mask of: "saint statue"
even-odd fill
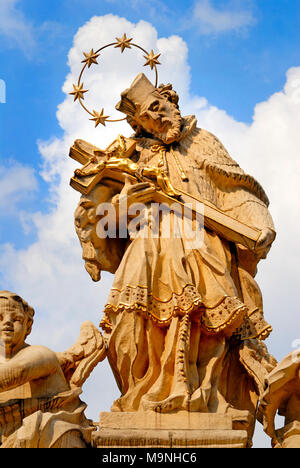
[[[258,262],[266,257],[275,238],[274,225],[268,209],[269,202],[264,190],[256,180],[241,169],[214,135],[198,127],[195,116],[182,117],[178,104],[179,98],[171,84],[155,86],[141,73],[122,94],[116,109],[124,114],[135,133],[129,139],[121,138],[104,152],[82,141],[76,141],[70,155],[84,163],[83,155],[92,154],[83,170],[75,171],[73,187],[94,181],[90,190],[80,190],[83,194],[75,214],[76,230],[80,240],[87,269],[94,281],[98,281],[103,270],[113,273],[114,279],[101,322],[110,365],[122,395],[113,403],[112,410],[120,412],[153,411],[165,413],[183,410],[191,412],[222,413],[238,410],[247,410],[254,416],[264,377],[276,364],[263,342],[271,332],[271,327],[264,319],[261,292],[255,280]],[[145,208],[139,220],[141,227],[157,197],[157,193],[163,193],[166,199],[171,197],[183,206],[192,200],[204,203],[205,210],[214,212],[218,223],[210,224],[204,210],[204,230],[202,244],[196,247],[191,246],[182,231],[179,237],[172,229],[168,238],[162,236],[159,223],[158,236],[137,235],[131,228],[129,209],[134,202],[143,203]],[[96,233],[100,217],[98,207],[108,201],[115,208],[117,227],[115,237],[100,238]],[[256,241],[251,246],[230,235],[223,218],[258,232]],[[111,175],[127,168],[132,178],[118,186]],[[166,210],[161,216],[160,223],[167,218],[176,226],[181,218]],[[127,219],[127,236],[118,236],[119,228],[124,228],[124,219]],[[105,175],[104,167],[111,168],[110,176]],[[127,212],[123,207],[126,199]]]

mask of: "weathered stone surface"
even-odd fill
[[[263,189],[256,180],[241,169],[214,135],[198,127],[195,116],[182,117],[178,105],[179,97],[170,84],[154,87],[144,75],[140,74],[122,94],[116,108],[125,114],[135,133],[129,139],[120,135],[105,151],[81,140],[76,140],[69,155],[85,166],[75,171],[70,184],[83,195],[75,213],[75,227],[82,247],[85,266],[93,281],[100,281],[102,270],[115,274],[101,322],[110,364],[120,390],[120,397],[112,404],[112,416],[103,416],[103,425],[96,437],[100,444],[129,444],[132,436],[140,445],[153,443],[156,420],[150,414],[170,415],[162,418],[158,444],[170,445],[170,430],[179,446],[184,440],[204,446],[224,445],[247,445],[253,434],[257,404],[264,387],[264,379],[277,363],[262,342],[271,333],[271,326],[264,320],[261,292],[254,278],[259,261],[267,256],[275,237],[274,225],[268,209],[268,199]],[[232,416],[231,427],[218,429],[219,420],[228,421],[228,414]],[[189,420],[191,427],[186,427],[187,416],[177,417],[173,414],[193,414]],[[234,419],[236,412],[246,412],[250,417]],[[158,204],[162,212],[155,218],[153,206]],[[135,417],[130,413],[139,413],[139,419],[130,427]],[[137,202],[140,207],[138,220],[135,211]],[[124,418],[113,414],[127,414]]]
[[[291,423],[276,431],[276,437],[277,443],[276,441],[273,448],[300,448],[300,420]]]
[[[245,448],[251,445],[246,430],[234,430],[234,417],[229,415],[202,413],[192,413],[181,411],[177,413],[163,414],[151,412],[121,413],[100,413],[100,419],[99,430],[93,434],[93,446],[98,448],[105,447],[155,447],[159,448],[186,447],[213,448]],[[240,420],[244,419],[248,416],[244,414],[236,414],[235,418]]]
[[[276,448],[300,448],[300,371],[300,350],[295,350],[284,358],[266,378],[266,386],[260,406],[260,416],[263,423],[265,431],[272,439],[272,446]],[[275,417],[277,413],[285,418],[285,426],[281,429],[275,431]]]

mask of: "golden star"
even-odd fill
[[[95,53],[93,49],[91,49],[90,53],[85,53],[84,51],[84,55],[86,58],[80,63],[87,63],[89,69],[92,64],[98,64],[97,60],[96,60],[99,56],[100,54]]]
[[[84,99],[84,93],[88,92],[88,90],[84,90],[83,87],[83,83],[82,83],[78,86],[74,84],[73,83],[73,88],[74,88],[73,92],[69,93],[70,95],[74,95],[74,103],[78,98],[80,99]]]
[[[126,47],[127,48],[131,49],[131,45],[130,42],[134,39],[130,38],[127,38],[125,32],[122,38],[116,38],[116,39],[118,43],[115,47],[116,48],[120,47],[121,49],[121,53],[123,53]]]
[[[160,64],[160,62],[158,60],[161,54],[157,54],[155,55],[153,50],[152,49],[149,55],[143,57],[147,60],[144,66],[148,66],[148,64],[151,68],[151,70],[153,69],[155,65]]]
[[[88,120],[96,121],[95,122],[95,128],[100,124],[104,125],[105,127],[105,122],[109,117],[108,115],[104,115],[104,110],[103,107],[100,113],[99,111],[99,113],[94,110],[93,112],[94,118]]]

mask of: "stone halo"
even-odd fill
[[[158,79],[158,74],[157,67],[160,63],[158,60],[161,54],[155,54],[152,49],[150,53],[140,46],[132,42],[133,38],[127,38],[126,33],[124,33],[122,38],[116,38],[116,42],[109,43],[101,47],[95,51],[92,48],[89,53],[83,52],[85,59],[81,62],[84,64],[78,79],[77,84],[73,84],[73,91],[68,94],[75,96],[74,97],[74,102],[78,99],[79,102],[83,109],[93,117],[89,119],[95,122],[95,128],[100,124],[105,126],[107,122],[117,122],[126,120],[126,117],[119,119],[109,119],[110,115],[105,115],[103,107],[100,112],[94,110],[92,112],[83,104],[84,94],[88,92],[88,90],[84,89],[84,85],[82,81],[83,74],[86,68],[90,68],[94,64],[98,65],[97,59],[100,55],[100,52],[109,47],[120,48],[122,54],[125,49],[135,47],[141,50],[145,55],[146,62],[143,66],[150,66],[151,70],[155,70],[155,86],[157,89]]]

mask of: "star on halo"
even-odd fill
[[[84,52],[85,59],[80,63],[87,63],[89,69],[92,64],[98,64],[97,60],[96,60],[99,56],[100,54],[95,53],[93,49],[90,49],[92,50],[88,53],[86,53]]]
[[[104,115],[104,109],[102,108],[101,112],[96,112],[94,109],[93,113],[94,117],[88,120],[91,120],[95,122],[95,128],[100,124],[101,124],[105,126],[105,122],[109,117],[108,115]]]
[[[74,95],[74,102],[78,99],[84,99],[84,93],[88,92],[88,90],[84,90],[83,87],[83,83],[82,83],[78,86],[74,84],[73,85],[73,92],[68,93],[71,95]]]
[[[116,39],[118,43],[115,47],[116,48],[120,47],[121,49],[121,53],[123,53],[126,47],[127,48],[131,49],[131,45],[130,42],[134,39],[132,38],[127,38],[126,34],[125,32],[122,38],[116,38]]]
[[[151,50],[150,54],[144,56],[145,60],[146,58],[146,64],[145,62],[144,66],[148,66],[148,64],[151,68],[151,70],[153,69],[155,65],[159,65],[160,63],[158,60],[161,54],[154,54],[154,52],[155,51]]]

